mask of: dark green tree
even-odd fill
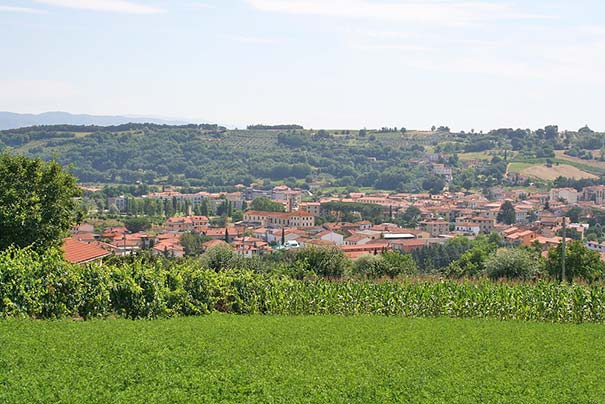
[[[497,221],[503,223],[510,225],[514,224],[516,220],[516,215],[515,210],[513,204],[509,201],[505,201],[501,206],[500,210],[497,215]]]
[[[133,233],[150,230],[151,226],[151,220],[147,217],[133,217],[125,219],[124,223],[126,228]]]

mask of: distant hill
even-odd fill
[[[159,118],[143,117],[113,116],[78,114],[72,114],[65,112],[47,112],[39,114],[24,114],[0,111],[0,130],[11,129],[33,126],[66,124],[71,125],[89,125],[106,126],[119,125],[129,123],[148,123],[174,125],[182,125],[188,123],[182,121],[158,119]]]

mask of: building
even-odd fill
[[[569,204],[573,204],[577,203],[578,199],[578,191],[572,188],[554,188],[550,190],[549,196],[550,201],[557,201],[562,200]]]
[[[431,237],[437,237],[441,235],[449,233],[449,222],[445,221],[437,220],[432,220],[428,221],[424,221],[420,223],[420,229],[429,233]]]
[[[455,230],[456,232],[460,232],[466,234],[472,234],[476,236],[477,235],[481,232],[481,228],[479,224],[471,222],[457,222],[455,226]]]
[[[592,201],[596,204],[602,205],[605,200],[605,185],[598,185],[594,186],[584,187],[582,191],[582,200],[587,201]]]
[[[316,238],[318,239],[330,241],[336,244],[337,245],[341,245],[345,244],[343,235],[340,234],[329,230],[325,230],[315,235]]]
[[[72,238],[68,238],[64,240],[62,247],[64,257],[66,261],[76,264],[83,264],[99,260],[110,255],[110,252],[97,246],[76,240]]]
[[[244,222],[250,224],[256,224],[265,227],[290,227],[307,228],[315,226],[315,217],[313,214],[303,211],[297,211],[288,213],[280,212],[255,211],[251,210],[244,212]]]
[[[188,216],[184,217],[173,217],[169,218],[166,222],[166,230],[170,232],[180,233],[183,232],[192,232],[195,228],[204,226],[208,226],[210,220],[205,216]]]
[[[315,216],[321,216],[321,204],[318,202],[303,202],[299,204],[299,210],[301,210],[312,214]]]
[[[480,232],[484,234],[488,234],[494,231],[495,225],[495,219],[483,216],[476,216],[471,219],[471,223],[478,224],[480,228]]]

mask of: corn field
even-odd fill
[[[489,281],[461,281],[406,279],[379,283],[352,281],[333,282],[325,279],[297,280],[286,276],[266,275],[243,270],[213,271],[190,262],[170,265],[160,262],[136,261],[132,264],[75,266],[63,261],[59,253],[40,256],[28,250],[15,250],[0,254],[0,317],[60,318],[65,317],[90,318],[112,316],[131,318],[148,318],[207,314],[215,311],[242,314],[300,315],[376,315],[414,317],[458,317],[579,323],[586,322],[603,322],[605,318],[605,285],[561,284],[545,281],[534,283],[496,283]]]

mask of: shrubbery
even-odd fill
[[[544,281],[521,284],[496,283],[488,281],[456,281],[407,279],[376,283],[356,280],[296,279],[287,275],[264,274],[244,269],[211,269],[194,260],[174,261],[141,257],[124,261],[110,260],[106,263],[81,266],[66,263],[57,250],[42,255],[32,250],[10,249],[0,254],[0,317],[62,318],[67,317],[95,318],[114,315],[130,318],[149,318],[184,315],[201,315],[217,311],[241,314],[278,314],[282,315],[327,314],[353,315],[360,314],[394,315],[416,317],[438,316],[495,318],[566,322],[605,322],[605,288],[599,282],[588,286],[576,284],[569,285]],[[387,256],[383,257],[368,257],[357,263],[358,269],[368,270],[367,277],[389,276],[389,268],[412,269],[407,256]],[[335,273],[324,251],[301,250],[289,257],[300,266],[323,265],[328,275]],[[488,259],[487,268],[492,268]]]

